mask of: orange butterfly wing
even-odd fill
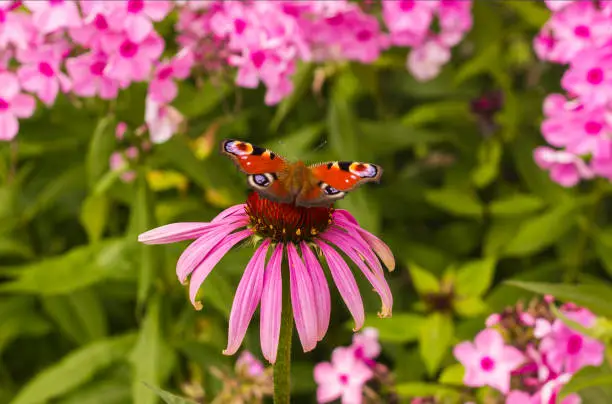
[[[293,198],[285,188],[282,183],[278,181],[278,175],[287,169],[287,161],[270,150],[256,146],[250,143],[232,139],[228,139],[222,142],[221,149],[222,153],[230,157],[243,173],[247,174],[247,181],[250,186],[261,194],[271,199],[282,202],[290,202]]]
[[[342,161],[338,162],[333,162],[316,164],[309,167],[312,174],[318,181],[318,186],[305,192],[300,194],[296,200],[296,204],[304,206],[315,206],[328,205],[337,200],[341,199],[350,191],[367,182],[378,182],[382,175],[383,169],[379,166],[374,164],[348,161]]]

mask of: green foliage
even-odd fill
[[[216,266],[199,293],[205,307],[196,312],[187,299],[186,288],[176,280],[175,265],[187,243],[159,246],[138,245],[136,235],[156,226],[174,222],[210,221],[221,209],[245,201],[247,181],[217,149],[223,138],[245,139],[292,159],[313,162],[337,160],[371,161],[385,168],[381,183],[364,185],[335,206],[350,211],[363,227],[381,237],[393,250],[399,268],[386,275],[395,298],[392,318],[377,318],[378,300],[358,275],[366,312],[366,326],[377,327],[383,349],[381,359],[395,374],[400,400],[431,394],[452,403],[464,401],[463,370],[452,357],[452,346],[482,330],[487,315],[544,293],[584,306],[601,316],[592,334],[610,344],[612,309],[612,223],[609,216],[611,184],[594,181],[569,190],[557,185],[533,161],[533,149],[542,143],[539,127],[543,97],[558,90],[560,72],[535,60],[530,41],[549,13],[535,1],[474,2],[475,27],[438,78],[420,84],[405,69],[405,54],[392,49],[373,65],[341,63],[299,65],[294,76],[294,92],[274,108],[263,105],[264,89],[239,89],[229,80],[181,81],[174,105],[187,119],[185,131],[165,143],[155,145],[122,171],[109,170],[109,156],[121,147],[114,134],[117,122],[126,121],[131,129],[143,124],[145,87],[130,88],[109,104],[96,99],[76,104],[62,98],[51,110],[41,110],[32,119],[20,121],[21,131],[13,143],[0,143],[0,384],[0,401],[20,404],[45,402],[98,404],[211,402],[224,385],[214,374],[229,372],[236,358],[220,354],[227,344],[227,323],[235,290],[253,249],[248,245],[235,249]],[[328,334],[313,352],[303,353],[294,340],[292,373],[295,402],[314,402],[316,385],[311,377],[315,363],[328,359],[333,347],[350,344],[351,332],[345,307],[332,286],[332,316]],[[578,392],[586,403],[611,402],[610,373],[608,368],[584,368],[562,393]],[[470,101],[494,91],[504,92],[502,109],[486,118],[472,112]],[[259,319],[255,315],[242,346],[259,356]],[[128,169],[136,172],[136,181],[124,182],[121,177]],[[143,141],[135,134],[126,143]]]

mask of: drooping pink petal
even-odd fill
[[[354,319],[355,323],[354,331],[362,328],[365,317],[363,303],[357,284],[351,271],[338,252],[324,242],[317,240],[316,243],[321,249],[326,259],[333,279],[343,299]]]
[[[310,351],[316,346],[317,340],[317,312],[312,281],[303,262],[298,253],[293,243],[288,243],[287,246],[290,277],[291,295],[291,299],[296,327],[304,352]]]
[[[193,271],[205,258],[210,251],[225,237],[235,230],[246,225],[242,222],[234,222],[221,227],[217,227],[215,230],[208,233],[199,238],[183,251],[177,263],[176,270],[177,276],[180,282],[184,283],[188,277]]]
[[[321,238],[337,246],[356,264],[372,285],[381,298],[382,306],[381,312],[379,314],[380,317],[390,317],[392,312],[393,298],[387,282],[382,278],[378,277],[368,268],[363,260],[355,251],[349,243],[342,237],[332,232],[325,232],[321,234]]]
[[[198,238],[210,231],[219,228],[220,226],[227,225],[227,223],[215,222],[217,223],[199,222],[181,222],[179,223],[174,223],[158,227],[141,234],[138,237],[138,241],[147,244],[165,244]]]
[[[359,233],[376,253],[380,258],[387,268],[392,272],[395,268],[395,259],[389,247],[384,242],[374,235],[361,227],[357,224],[355,224],[355,219],[347,211],[341,210],[337,210],[334,213],[338,214],[338,218],[334,218],[344,227],[348,227],[358,231]]]
[[[237,351],[243,340],[252,317],[260,301],[264,283],[265,261],[270,242],[267,238],[255,252],[247,266],[239,284],[233,302],[229,322],[228,344],[223,354],[228,355],[232,355]]]
[[[349,244],[366,261],[368,265],[375,273],[379,277],[384,278],[384,272],[379,260],[367,242],[363,239],[359,233],[351,229],[340,227],[337,222],[335,227],[330,228],[324,233],[339,238],[346,239]]]
[[[270,259],[266,268],[264,280],[264,286],[261,299],[260,318],[260,335],[261,347],[263,355],[270,363],[275,363],[276,359],[280,333],[280,327],[282,307],[282,276],[281,272],[283,253],[283,243],[278,243]]]
[[[300,245],[302,254],[307,270],[310,275],[315,293],[315,300],[317,311],[317,340],[321,341],[325,335],[329,326],[331,311],[331,298],[328,283],[321,266],[315,255],[310,248],[307,243],[301,241]]]
[[[202,305],[198,302],[196,302],[196,297],[200,287],[203,282],[214,267],[221,259],[232,247],[252,234],[251,230],[247,229],[229,235],[218,243],[193,272],[190,280],[189,291],[190,300],[196,309],[201,309]]]

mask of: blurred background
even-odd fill
[[[474,25],[465,39],[452,49],[452,58],[431,81],[421,82],[406,70],[406,48],[393,47],[369,64],[350,62],[298,63],[292,78],[294,90],[275,106],[264,105],[265,88],[247,89],[235,85],[231,68],[210,75],[178,81],[178,95],[171,105],[185,118],[173,138],[150,147],[140,129],[145,115],[146,83],[134,83],[111,101],[59,95],[52,108],[38,108],[32,118],[20,121],[18,137],[0,145],[0,403],[157,403],[156,387],[201,402],[211,402],[233,376],[235,358],[221,355],[227,340],[227,323],[234,292],[252,250],[249,246],[235,250],[220,262],[202,287],[204,309],[195,312],[175,274],[175,264],[186,243],[157,246],[138,246],[136,234],[159,225],[185,221],[208,221],[225,207],[246,201],[246,179],[218,150],[221,139],[236,138],[269,148],[288,159],[309,161],[354,160],[376,163],[385,168],[381,183],[362,187],[336,205],[350,211],[362,225],[388,243],[397,258],[397,269],[387,276],[395,301],[392,319],[377,319],[378,298],[358,276],[367,312],[366,324],[377,328],[383,349],[379,361],[391,369],[396,385],[409,382],[457,382],[458,369],[450,350],[456,342],[474,338],[488,315],[534,295],[504,283],[509,280],[598,283],[612,276],[612,229],[608,219],[610,183],[602,179],[571,188],[560,187],[533,162],[533,149],[541,144],[542,101],[547,94],[560,91],[562,67],[537,60],[531,42],[550,14],[542,4],[527,1],[473,2]],[[334,347],[350,344],[352,334],[349,313],[334,290],[330,332],[312,353],[303,353],[296,343],[293,350],[293,392],[295,402],[314,402],[316,387],[312,374],[315,363],[328,360]],[[242,348],[260,355],[257,313]],[[171,15],[155,26],[161,36],[172,36],[176,17]],[[127,128],[123,136],[116,137],[118,123]]]

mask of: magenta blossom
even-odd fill
[[[323,362],[316,365],[314,371],[314,378],[318,385],[317,392],[317,401],[320,403],[325,403],[333,401],[341,397],[342,404],[360,404],[362,401],[362,393],[363,385],[374,376],[371,369],[362,362],[357,359],[350,348],[340,347],[333,350],[331,362]]]
[[[21,50],[16,53],[19,61],[23,63],[17,72],[20,81],[23,88],[36,94],[47,106],[51,106],[54,102],[60,90],[66,92],[70,90],[71,83],[69,78],[61,70],[61,66],[63,51],[63,47],[56,45],[46,45],[33,49]]]
[[[107,35],[102,43],[102,49],[109,56],[108,63],[104,70],[104,74],[123,83],[129,83],[132,81],[144,81],[149,77],[154,61],[158,60],[162,53],[164,48],[164,41],[157,33],[153,32],[141,42],[134,42],[124,35]]]
[[[239,356],[235,363],[235,367],[237,372],[241,372],[251,377],[256,377],[260,376],[265,372],[265,368],[261,361],[258,360],[251,352],[247,351],[243,351]]]
[[[145,123],[146,123],[151,141],[156,144],[164,143],[180,130],[180,128],[184,121],[183,115],[176,109],[172,106],[156,102],[152,97],[147,97],[145,107]]]
[[[0,141],[12,140],[18,132],[19,128],[18,118],[27,118],[32,116],[35,110],[36,102],[32,95],[22,94],[18,79],[15,75],[9,72],[0,72]]]
[[[175,57],[168,61],[161,62],[155,70],[153,78],[150,82],[149,87],[149,94],[150,98],[159,103],[169,103],[178,95],[178,89],[174,79],[186,79],[189,75],[194,62],[194,56],[190,48],[183,48]]]
[[[362,228],[347,211],[324,207],[307,208],[274,202],[251,193],[246,204],[233,206],[221,213],[209,223],[179,223],[163,226],[140,235],[139,241],[149,244],[162,244],[191,239],[197,239],[182,254],[177,264],[177,276],[181,282],[189,281],[189,296],[192,303],[198,310],[202,307],[197,298],[199,289],[208,275],[225,254],[237,244],[248,239],[262,240],[246,268],[236,291],[230,315],[228,344],[224,354],[235,354],[241,344],[253,315],[260,303],[260,336],[263,355],[271,364],[275,362],[280,330],[282,283],[281,276],[289,276],[291,301],[297,330],[304,351],[311,351],[327,332],[330,316],[331,300],[326,278],[314,250],[319,251],[327,262],[331,276],[355,321],[355,330],[363,326],[365,314],[362,299],[352,272],[337,248],[341,249],[358,267],[381,297],[382,309],[380,316],[390,316],[393,302],[390,290],[383,276],[383,270],[376,253],[389,269],[394,269],[394,259],[388,247],[376,237]],[[371,371],[364,364],[365,370],[359,374],[359,380]],[[353,350],[349,350],[352,362],[356,360]],[[271,250],[271,258],[266,259]]]
[[[130,40],[137,43],[142,41],[154,31],[152,21],[159,22],[172,10],[172,2],[164,0],[126,0],[118,2],[113,8],[108,19],[108,21],[112,29],[117,32],[124,30]]]
[[[576,185],[582,179],[588,179],[593,178],[594,174],[593,172],[580,157],[568,152],[555,150],[547,147],[539,147],[534,150],[534,158],[537,164],[542,168],[550,171],[550,177],[556,182],[565,187],[570,187]]]
[[[505,345],[502,337],[499,332],[493,329],[485,329],[476,336],[474,343],[466,341],[455,346],[453,353],[466,369],[464,382],[467,386],[480,387],[487,385],[495,388],[504,393],[508,393],[510,386],[510,378],[511,372],[517,368],[526,359],[520,351],[513,347]]]
[[[22,2],[33,12],[33,23],[41,33],[45,34],[53,32],[61,28],[66,28],[79,26],[82,22],[75,0],[26,0]]]
[[[602,343],[571,329],[560,320],[556,319],[552,325],[549,332],[544,337],[540,346],[540,350],[546,354],[548,365],[557,373],[563,372],[573,373],[585,366],[597,366],[602,365],[605,347]],[[585,309],[580,309],[575,311],[564,311],[565,315],[572,320],[586,327],[594,326],[595,316],[589,311]]]
[[[376,362],[372,361],[381,353],[381,347],[378,338],[378,330],[375,328],[367,327],[360,333],[354,335],[353,338],[352,348],[354,349],[354,353],[357,358],[362,360],[369,365],[372,365]]]
[[[117,97],[120,85],[119,81],[109,77],[104,73],[107,65],[108,59],[103,53],[91,53],[91,52],[66,60],[66,67],[72,81],[72,92],[83,97],[92,97],[97,95],[103,99],[113,99]]]

